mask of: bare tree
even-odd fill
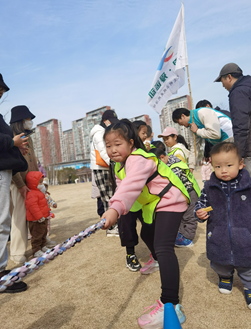
[[[4,101],[5,103],[8,96],[8,94],[4,94],[6,95],[1,99],[0,104],[0,105],[4,103]],[[9,109],[3,116],[3,117],[6,122],[6,118],[7,114],[11,111]]]

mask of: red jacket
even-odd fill
[[[37,171],[31,171],[27,173],[26,178],[26,182],[27,186],[30,190],[30,192],[27,192],[25,203],[26,207],[26,216],[28,221],[37,221],[43,217],[45,218],[49,216],[49,209],[45,196],[37,187],[41,178],[43,175],[41,172]]]

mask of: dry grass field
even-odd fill
[[[28,291],[17,294],[0,294],[0,329],[81,329],[137,329],[137,319],[142,313],[144,308],[154,303],[160,297],[160,283],[159,272],[146,276],[129,271],[125,266],[125,249],[121,247],[119,237],[107,238],[104,230],[96,233],[41,267],[30,275],[26,276],[24,280],[28,285]],[[205,224],[199,224],[195,241],[195,245],[191,248],[176,248],[180,266],[180,297],[187,319],[181,328],[186,329],[244,329],[251,328],[250,322],[251,312],[247,307],[243,293],[243,288],[237,274],[234,278],[234,287],[231,295],[223,295],[218,292],[218,277],[211,268],[206,256],[205,245]],[[52,220],[51,239],[61,242],[100,220],[96,212],[96,200],[91,199],[91,183],[50,186],[51,195],[58,202],[58,208],[55,212],[56,217]],[[141,240],[136,249],[137,255],[142,264],[149,259],[149,252]],[[15,264],[9,260],[8,269],[14,268]],[[30,242],[26,256],[31,257]],[[198,172],[195,177],[200,177]]]

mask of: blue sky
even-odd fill
[[[160,133],[159,116],[146,102],[148,92],[167,41],[181,6],[181,1],[145,0],[36,0],[10,0],[1,3],[0,17],[1,25],[0,70],[10,90],[6,99],[0,106],[0,113],[5,114],[14,106],[24,104],[36,115],[35,124],[54,118],[62,120],[63,130],[71,128],[71,121],[84,117],[86,112],[93,110],[104,105],[108,105],[115,109],[120,118],[148,114],[152,119],[155,136]],[[184,0],[185,24],[192,95],[195,104],[201,99],[209,99],[213,104],[228,109],[228,92],[218,83],[213,83],[223,65],[229,62],[236,62],[242,69],[245,75],[251,74],[251,0],[227,1],[215,1]],[[188,93],[187,82],[179,91],[177,97]],[[8,112],[6,119],[9,123],[10,116]]]

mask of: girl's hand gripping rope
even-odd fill
[[[105,230],[107,229],[113,225],[115,225],[118,219],[118,212],[114,209],[110,208],[112,209],[110,209],[103,214],[101,219],[105,219],[105,223],[103,227],[103,230]]]

